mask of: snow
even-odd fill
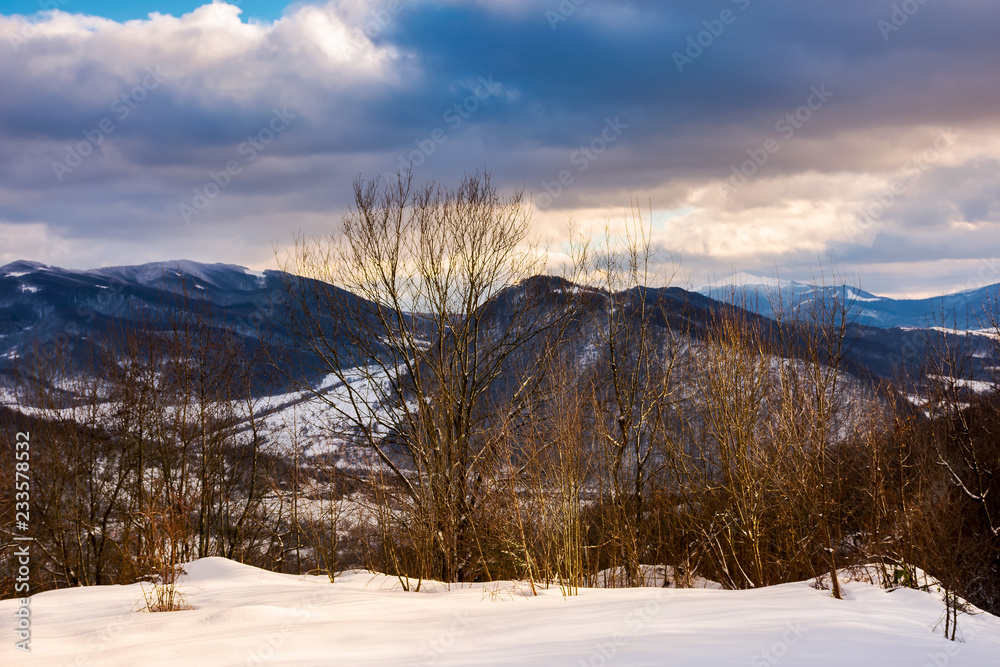
[[[217,263],[213,264],[207,264],[186,260],[170,260],[172,261],[150,263],[139,265],[113,266],[79,272],[88,275],[114,280],[120,280],[146,285],[155,284],[169,273],[179,277],[195,278],[208,285],[218,286],[216,280],[220,272],[245,273],[246,269],[237,265]]]
[[[18,408],[18,398],[16,394],[3,384],[0,384],[0,406],[4,406],[10,408]]]
[[[48,270],[47,266],[38,262],[23,260],[19,260],[0,267],[0,275],[13,278],[18,278],[33,272]]]
[[[354,368],[346,374],[349,386],[345,386],[335,375],[327,375],[314,391],[300,391],[263,397],[254,407],[264,433],[270,436],[270,446],[274,453],[287,452],[295,445],[304,453],[310,456],[339,452],[342,442],[342,433],[347,422],[345,415],[354,415],[351,399],[352,395],[368,423],[377,431],[390,420],[390,413],[399,413],[399,409],[384,406],[382,402],[388,391],[385,387],[388,377],[384,369],[376,366]],[[75,420],[85,423],[96,415],[109,417],[115,406],[104,402],[92,407],[87,401],[78,406],[61,408],[42,408],[20,404],[11,389],[0,383],[0,404],[12,407],[26,415]],[[238,400],[229,409],[240,415],[246,407]],[[77,389],[71,381],[58,386],[73,394]],[[11,351],[0,358],[16,358],[16,352]]]
[[[753,287],[784,288],[802,284],[793,281],[780,279],[772,277],[760,276],[744,272],[737,272],[728,277],[721,279],[717,282],[701,286],[694,291],[703,292],[709,290],[714,291],[726,287]]]
[[[968,331],[969,333],[994,339],[995,340],[1000,340],[1000,331],[993,329],[989,328],[987,329],[976,329]]]
[[[558,294],[571,294],[575,295],[580,294],[601,294],[600,290],[584,286],[573,286],[568,288],[557,288],[553,290],[553,293]]]
[[[963,329],[935,326],[929,327],[899,327],[904,331],[917,331],[928,330],[958,336],[968,335],[985,337],[1000,340],[1000,333],[992,329]]]
[[[374,430],[378,430],[380,424],[386,423],[390,408],[383,406],[381,400],[387,392],[384,386],[388,379],[387,373],[379,365],[353,368],[345,376],[349,386],[345,386],[336,375],[327,375],[319,384],[315,392],[301,391],[268,397],[267,402],[276,408],[266,413],[263,420],[265,430],[271,433],[274,441],[287,448],[292,445],[292,433],[309,455],[332,453],[338,449],[339,441],[335,434],[345,425],[345,414],[356,419],[351,399],[352,395],[366,422],[372,425]]]
[[[248,275],[250,275],[262,280],[266,278],[265,273],[261,271],[252,270],[248,268],[242,267],[243,272]]]
[[[14,599],[0,602],[0,664],[133,666],[138,665],[540,665],[660,665],[755,666],[792,665],[865,667],[892,665],[983,666],[998,664],[1000,653],[1000,619],[984,614],[959,619],[965,642],[946,642],[938,622],[943,609],[938,595],[909,589],[888,591],[857,581],[844,583],[845,599],[839,601],[803,582],[749,591],[693,589],[581,589],[579,596],[563,597],[558,588],[541,589],[535,598],[524,581],[446,587],[430,583],[421,593],[404,592],[395,578],[364,572],[341,575],[332,585],[325,577],[280,575],[217,558],[207,558],[188,564],[180,588],[193,610],[154,614],[139,612],[140,585],[79,588],[37,594],[31,599],[31,657],[14,649]]]
[[[976,393],[987,393],[992,392],[995,387],[993,382],[966,379],[962,378],[957,378],[935,375],[928,375],[928,379],[936,380],[948,384],[953,384],[956,386],[970,389]]]
[[[881,297],[868,297],[862,296],[860,292],[848,287],[846,290],[846,295],[848,299],[859,302],[873,302],[884,301],[885,299]]]
[[[662,587],[666,581],[667,587],[677,587],[678,573],[671,567],[644,565],[640,565],[639,570],[644,586],[651,587]],[[596,573],[592,586],[596,588],[622,588],[627,587],[628,577],[625,569],[620,567],[602,570]],[[685,588],[706,588],[722,590],[721,584],[697,576],[691,576]]]

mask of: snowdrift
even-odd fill
[[[946,642],[938,625],[944,609],[938,596],[906,588],[889,592],[865,583],[845,582],[845,600],[839,601],[803,582],[750,591],[699,589],[582,589],[577,597],[564,598],[557,587],[542,591],[534,598],[527,583],[516,582],[454,586],[426,582],[421,593],[404,592],[395,578],[366,572],[345,573],[332,584],[325,577],[280,575],[218,558],[208,558],[187,564],[179,586],[193,610],[155,614],[140,612],[140,585],[80,588],[39,593],[31,599],[31,654],[14,649],[14,600],[0,601],[0,665],[91,665],[133,667],[137,665],[531,665],[544,666],[663,665],[748,666],[799,665],[822,666],[1000,666],[1000,619],[986,614],[960,618],[962,642]]]

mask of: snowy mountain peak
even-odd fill
[[[235,283],[247,282],[247,286],[255,285],[264,275],[241,266],[221,263],[207,264],[186,260],[173,260],[132,266],[119,266],[88,270],[86,274],[143,285],[159,285],[165,281],[184,277],[209,285],[220,287],[233,287]]]
[[[19,260],[0,267],[0,276],[11,277],[19,277],[35,271],[50,269],[48,266],[38,262],[25,260]]]
[[[793,281],[758,275],[746,272],[736,272],[729,276],[714,281],[693,290],[703,294],[707,292],[732,287],[742,288],[749,287],[782,288],[797,286],[804,286],[804,284]]]

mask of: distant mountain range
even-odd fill
[[[238,266],[177,261],[86,270],[69,270],[27,261],[19,261],[0,267],[0,374],[10,372],[16,359],[28,356],[34,350],[49,358],[67,354],[80,361],[98,345],[106,345],[127,325],[152,332],[168,330],[184,314],[206,319],[207,329],[234,331],[247,352],[262,351],[274,359],[285,360],[286,366],[311,381],[319,379],[287,334],[285,275],[277,271],[255,272]],[[261,386],[262,393],[273,387]]]
[[[854,287],[844,285],[822,286],[743,273],[738,273],[712,284],[696,288],[696,292],[714,299],[741,306],[771,318],[777,306],[794,309],[807,308],[814,299],[838,299],[850,305],[850,314],[858,324],[881,328],[924,328],[937,327],[973,331],[982,329],[985,325],[983,307],[990,302],[996,304],[1000,295],[1000,283],[942,296],[922,299],[895,299],[879,296]]]
[[[136,313],[149,332],[166,331],[183,313],[208,313],[209,327],[234,332],[248,351],[263,351],[272,360],[282,360],[283,368],[316,387],[324,379],[323,367],[307,356],[290,333],[290,317],[296,307],[285,287],[303,279],[276,271],[254,272],[239,266],[178,261],[87,270],[68,270],[20,260],[0,268],[0,374],[10,373],[16,361],[37,350],[47,353],[61,350],[81,359],[96,346],[106,346],[111,334],[125,325],[136,326]],[[996,296],[999,285],[936,299],[906,301],[883,298],[844,286],[823,288],[787,281],[781,283],[742,274],[725,283],[691,292],[677,287],[644,291],[646,300],[654,299],[658,313],[656,324],[698,339],[721,310],[743,306],[770,328],[773,312],[767,296],[780,295],[782,302],[802,306],[814,299],[847,298],[858,321],[852,328],[852,344],[846,368],[854,375],[875,380],[892,378],[905,368],[911,371],[919,364],[924,346],[957,335],[946,330],[922,328],[940,323],[939,311],[965,315],[958,328],[978,328],[963,309],[972,309],[988,295]],[[496,300],[482,316],[503,321],[505,305],[523,289],[544,289],[555,295],[570,293],[572,285],[559,278],[541,276],[509,289],[511,293]],[[971,335],[975,354],[970,371],[974,379],[986,379],[999,362],[995,346],[986,335]],[[603,310],[612,307],[632,308],[640,294],[634,290],[616,295],[611,305],[607,294],[593,301],[583,336],[596,337]],[[341,290],[349,308],[373,309],[375,305]],[[259,393],[280,393],[283,388],[262,382]],[[580,355],[595,343],[584,339],[579,345]],[[337,322],[330,318],[329,331],[338,331]],[[339,290],[332,285],[318,284],[323,290]],[[559,307],[560,297],[554,296],[551,307]]]

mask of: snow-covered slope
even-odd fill
[[[793,281],[764,276],[743,272],[737,272],[721,279],[717,282],[710,283],[697,288],[693,291],[707,295],[710,291],[727,289],[732,288],[755,287],[769,289],[778,289],[798,286],[806,288],[805,284]]]
[[[175,283],[177,278],[185,278],[195,286],[212,286],[220,289],[249,290],[264,286],[266,274],[252,271],[240,266],[220,263],[206,264],[184,260],[175,260],[132,266],[120,266],[89,270],[84,273],[127,283],[151,286],[168,287]]]
[[[776,665],[845,666],[937,665],[983,667],[1000,665],[1000,619],[985,614],[961,619],[965,643],[948,643],[935,628],[943,607],[936,595],[912,590],[886,591],[861,582],[846,583],[846,600],[839,601],[803,582],[744,592],[695,589],[590,589],[565,599],[555,587],[532,597],[527,583],[477,584],[449,590],[437,583],[421,593],[404,593],[394,578],[366,573],[345,574],[331,585],[325,577],[278,575],[217,558],[188,563],[181,587],[194,610],[153,614],[135,611],[141,596],[138,585],[82,588],[41,593],[32,598],[31,655],[21,653],[13,647],[14,600],[0,601],[0,665],[91,665],[133,667],[137,665],[519,665],[558,666],[641,665],[772,666]]]
[[[986,286],[933,298],[917,299],[896,299],[880,296],[846,285],[818,285],[744,273],[737,273],[693,290],[714,299],[743,306],[760,314],[772,317],[776,306],[793,309],[803,305],[808,308],[811,301],[836,299],[851,305],[851,315],[858,323],[881,328],[903,327],[922,328],[943,322],[961,330],[977,329],[983,325],[983,307],[991,299],[995,301],[1000,293],[1000,284]]]

